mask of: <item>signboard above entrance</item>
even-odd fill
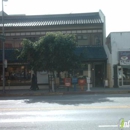
[[[119,51],[119,59],[120,65],[130,65],[130,51]]]

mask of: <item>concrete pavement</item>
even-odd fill
[[[110,88],[92,87],[90,91],[87,91],[87,87],[85,85],[83,92],[78,85],[76,88],[76,92],[75,90],[72,86],[69,90],[69,92],[65,86],[60,86],[59,89],[58,87],[54,93],[51,89],[49,92],[49,86],[47,85],[39,85],[40,90],[35,91],[31,90],[30,91],[30,86],[6,86],[5,89],[5,93],[3,93],[2,85],[0,88],[0,97],[5,96],[36,96],[53,95],[63,95],[84,94],[126,94],[130,93],[130,87],[126,88]]]

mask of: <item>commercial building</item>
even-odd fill
[[[130,32],[112,32],[107,36],[106,41],[105,49],[108,57],[107,72],[108,72],[107,75],[109,82],[110,87],[130,87]]]
[[[5,43],[5,59],[7,59],[8,63],[8,65],[5,71],[6,71],[6,78],[10,77],[12,83],[26,83],[30,82],[31,75],[31,71],[27,68],[27,65],[22,63],[22,62],[17,60],[17,56],[14,51],[14,50],[22,47],[21,43],[24,37],[25,38],[32,40],[30,41],[35,41],[40,37],[46,35],[47,32],[61,32],[64,34],[75,34],[77,38],[78,45],[76,51],[79,55],[79,53],[83,53],[84,57],[84,69],[81,70],[80,67],[77,71],[78,76],[86,76],[90,77],[92,82],[93,86],[102,87],[104,86],[103,82],[106,77],[106,73],[107,57],[104,48],[106,33],[105,17],[101,10],[100,12],[84,13],[67,14],[45,15],[8,15],[4,16],[5,34],[6,38]],[[45,72],[38,72],[38,83],[48,83],[48,74]],[[2,75],[2,43],[0,43],[0,75]],[[61,76],[63,78],[65,77],[65,73],[63,72],[62,71]],[[0,27],[2,28],[2,24],[1,17],[0,18]],[[2,30],[1,28],[0,33],[1,33]]]

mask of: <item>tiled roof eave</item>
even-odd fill
[[[99,19],[64,19],[66,20],[62,19],[60,19],[50,20],[52,19],[48,20],[34,20],[36,21],[32,20],[34,21],[29,20],[28,22],[28,20],[10,21],[5,21],[5,22],[4,26],[7,27],[16,27],[16,26],[20,27],[35,26],[48,26],[55,25],[53,26],[60,25],[87,25],[96,24],[100,24],[104,23],[100,20],[102,19],[97,18]],[[0,23],[0,26],[2,26],[2,23]]]
[[[92,25],[96,24],[94,25],[99,24],[104,24],[102,23],[87,23],[89,24],[84,23],[80,23],[70,24],[72,23],[68,24],[70,23],[66,24],[60,23],[61,24],[56,23],[58,24],[25,24],[27,23],[20,24],[16,23],[18,24],[4,24],[5,27],[26,27],[39,26],[59,26],[64,25],[62,26],[67,25]],[[0,24],[0,28],[1,27],[4,25]]]

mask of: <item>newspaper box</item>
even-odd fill
[[[73,84],[77,84],[78,83],[78,79],[76,78],[72,78],[72,82]]]
[[[84,86],[86,84],[86,80],[84,79],[80,79],[79,78],[78,83],[80,86]]]
[[[70,87],[71,85],[71,78],[65,78],[64,82],[65,80],[65,86]]]

